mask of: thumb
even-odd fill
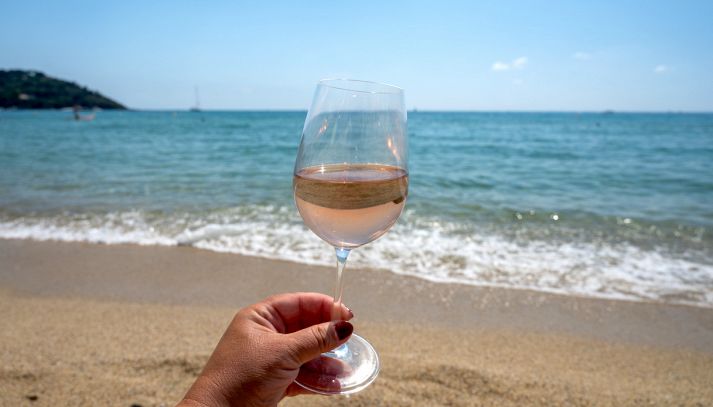
[[[301,365],[311,360],[316,358],[322,353],[327,352],[337,347],[346,342],[353,331],[353,325],[346,321],[334,321],[315,325],[308,327],[290,334],[286,335],[291,344],[289,348],[294,358]]]

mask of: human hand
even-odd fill
[[[295,383],[301,365],[346,342],[353,331],[352,325],[347,321],[353,317],[352,311],[342,305],[341,314],[342,321],[331,321],[333,299],[326,295],[314,293],[291,293],[276,295],[242,309],[237,313],[213,352],[204,369],[178,406],[275,406],[284,396],[292,396],[309,392]]]

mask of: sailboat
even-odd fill
[[[194,106],[189,109],[189,111],[194,112],[199,112],[201,111],[199,97],[198,88],[196,85],[195,90],[195,100],[196,102]]]

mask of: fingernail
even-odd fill
[[[349,307],[345,306],[345,307],[349,313],[351,319],[352,318],[354,317],[354,313],[353,312]]]
[[[353,325],[350,323],[346,321],[340,321],[335,324],[335,329],[339,340],[342,340],[348,337],[353,331]]]

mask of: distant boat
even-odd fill
[[[95,112],[88,114],[84,115],[80,114],[81,108],[80,106],[76,105],[72,108],[74,120],[79,121],[90,121],[94,120],[96,114]]]
[[[192,107],[188,110],[191,112],[201,112],[199,96],[198,89],[197,85],[195,88],[195,102],[196,100],[195,106]]]

